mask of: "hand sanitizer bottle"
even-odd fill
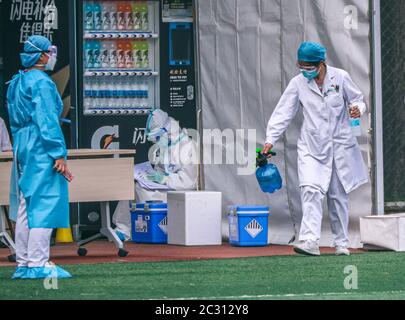
[[[349,120],[353,135],[353,136],[358,137],[359,137],[362,135],[361,128],[361,119],[359,118],[351,118],[351,116]],[[354,107],[355,106],[350,106],[349,110],[352,110]]]

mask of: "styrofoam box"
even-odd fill
[[[220,192],[177,191],[175,192],[168,192],[167,196],[168,208],[168,224],[167,228],[168,234],[168,244],[190,246],[197,246],[222,245],[222,195]]]
[[[371,216],[360,218],[360,227],[361,241],[362,243],[376,246],[400,252],[405,252],[405,214],[394,214],[396,215],[376,216]]]

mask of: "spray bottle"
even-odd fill
[[[256,149],[257,155],[256,165],[258,168],[256,172],[256,177],[258,182],[261,189],[264,193],[269,193],[271,194],[282,188],[282,179],[278,169],[275,165],[268,162],[268,155],[276,156],[277,154],[271,151],[267,154],[263,154],[261,149]]]

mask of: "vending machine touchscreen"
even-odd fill
[[[169,42],[170,50],[170,66],[191,66],[191,48],[192,38],[191,23],[171,23],[170,26]]]

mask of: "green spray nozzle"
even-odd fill
[[[264,151],[262,149],[258,148],[257,150],[256,148],[257,155],[256,162],[256,166],[259,167],[263,167],[267,165],[268,163],[268,157],[269,155],[274,156],[278,155],[275,152],[271,151],[266,154],[261,153]]]

